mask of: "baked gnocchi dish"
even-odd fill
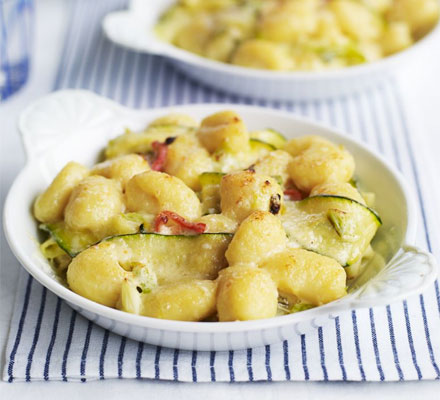
[[[427,34],[437,24],[439,16],[439,0],[179,0],[163,14],[156,26],[156,33],[159,38],[180,48],[210,59],[244,67],[282,71],[336,69],[374,61],[406,49]]]
[[[226,110],[208,116],[199,123],[187,115],[173,114],[156,119],[140,132],[127,131],[109,142],[104,151],[104,160],[89,168],[74,161],[68,162],[34,203],[33,211],[45,236],[40,250],[72,291],[100,304],[143,316],[182,321],[240,321],[266,318],[301,311],[337,300],[346,295],[348,282],[358,276],[373,253],[370,243],[382,221],[373,208],[374,194],[362,191],[354,178],[355,159],[343,146],[313,134],[288,140],[280,133],[269,128],[250,132],[237,112]]]

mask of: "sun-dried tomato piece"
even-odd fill
[[[194,223],[187,221],[181,216],[174,212],[170,211],[163,211],[157,215],[154,222],[154,226],[155,232],[159,232],[162,225],[166,225],[170,219],[177,224],[181,229],[182,234],[185,230],[192,231],[196,233],[204,233],[206,230],[206,224],[202,223]]]
[[[303,198],[303,197],[302,193],[298,190],[293,188],[289,188],[289,189],[284,190],[284,195],[288,196],[291,200],[296,201],[302,200]]]
[[[162,143],[158,141],[154,141],[152,144],[152,147],[155,153],[155,157],[154,160],[151,165],[151,169],[155,171],[163,171],[167,156],[168,150],[167,144],[166,143]]]

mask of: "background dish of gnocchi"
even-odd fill
[[[401,177],[383,161],[359,144],[320,125],[279,112],[237,105],[184,106],[168,110],[132,111],[87,92],[65,91],[50,95],[31,106],[23,114],[19,124],[30,161],[12,187],[5,208],[5,227],[11,248],[28,271],[38,280],[88,318],[109,329],[135,339],[165,346],[205,350],[241,348],[275,342],[323,323],[335,313],[354,308],[384,304],[420,291],[436,277],[436,266],[431,256],[405,244],[414,236],[414,218],[411,195]],[[51,235],[40,248],[39,240],[45,240],[38,230],[33,213]],[[361,193],[350,182],[355,166]],[[103,147],[107,160],[97,164],[99,152]],[[378,214],[366,205],[372,203],[383,218],[382,227]],[[366,251],[376,231],[372,252]],[[66,268],[69,290],[62,275]],[[374,262],[359,263],[363,257]],[[294,140],[287,141],[279,132]]]
[[[215,60],[245,67],[283,71],[294,70],[316,70],[342,68],[374,61],[406,49],[427,34],[438,22],[440,6],[436,0],[269,0],[262,1],[211,0],[179,0],[162,15],[154,30],[161,39],[193,53]]]
[[[368,87],[384,78],[387,73],[395,73],[396,68],[416,59],[419,51],[429,47],[429,43],[439,35],[439,25],[438,21],[440,2],[435,0],[334,0],[327,2],[317,0],[255,1],[239,2],[238,6],[235,0],[219,2],[214,0],[201,2],[183,0],[175,7],[176,0],[152,0],[148,2],[131,0],[129,10],[110,13],[103,21],[103,28],[107,36],[116,43],[134,50],[167,56],[179,68],[198,80],[223,90],[264,99],[287,100],[318,98],[346,94]]]

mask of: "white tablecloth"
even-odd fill
[[[230,397],[245,398],[276,398],[289,394],[305,398],[323,396],[327,398],[362,397],[376,393],[382,397],[417,398],[436,398],[440,390],[439,382],[412,382],[393,384],[347,384],[285,383],[235,384],[197,385],[163,382],[105,381],[82,384],[34,383],[30,385],[16,383],[12,385],[0,382],[0,397],[7,399],[14,397],[25,398],[29,395],[35,398],[39,398],[50,392],[52,398],[56,395],[72,398],[80,397],[86,399],[105,394],[107,398],[116,398],[122,393],[127,396],[143,393],[154,398],[159,396],[200,397],[206,395],[210,398]],[[13,179],[24,163],[24,157],[20,141],[15,128],[17,115],[29,102],[47,92],[51,89],[57,66],[67,16],[62,2],[54,0],[40,0],[37,5],[37,31],[33,73],[29,84],[22,92],[0,107],[1,151],[1,205]],[[399,80],[412,126],[412,130],[420,140],[426,143],[426,157],[432,161],[431,170],[422,172],[432,174],[433,194],[439,201],[440,193],[435,184],[435,179],[440,171],[440,161],[437,153],[440,148],[440,120],[437,116],[440,104],[440,79],[437,73],[440,69],[440,42],[437,51],[432,52],[423,60],[418,60],[399,75]],[[1,249],[0,338],[1,365],[4,359],[4,348],[13,304],[17,275],[17,263],[8,248],[2,234]]]

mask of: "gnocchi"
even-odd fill
[[[284,198],[282,190],[276,179],[269,176],[258,174],[252,171],[241,171],[225,175],[222,179],[220,186],[221,207],[222,213],[234,220],[241,222],[254,211],[258,210],[272,212],[274,215],[279,213],[284,202]]]
[[[355,164],[352,155],[341,146],[337,146],[324,139],[318,138],[312,136],[298,139],[293,139],[286,144],[286,149],[294,157],[288,166],[288,171],[290,177],[298,188],[308,193],[316,186],[323,183],[330,183],[347,182],[351,179],[354,172]]]
[[[137,315],[180,321],[242,321],[273,317],[319,306],[343,297],[347,292],[347,282],[361,274],[367,262],[374,259],[375,252],[370,243],[381,223],[380,216],[370,208],[374,194],[358,191],[354,177],[355,162],[351,154],[341,146],[319,136],[310,135],[288,140],[273,128],[249,132],[241,116],[227,109],[208,116],[199,123],[187,115],[173,114],[157,117],[141,132],[127,132],[109,142],[104,152],[105,159],[90,168],[70,161],[34,203],[34,215],[49,236],[40,246],[42,252],[72,291],[90,300]],[[310,17],[314,11],[314,1],[308,0],[294,6]],[[188,7],[202,7],[206,2],[185,2]]]
[[[152,214],[157,214],[163,210],[168,210],[173,211],[191,220],[200,216],[200,202],[197,196],[183,181],[176,177],[161,172],[153,171],[148,171],[143,173],[136,175],[128,182],[125,195],[126,202],[128,210],[135,212],[141,211]]]
[[[75,162],[69,162],[58,174],[47,189],[37,198],[34,204],[34,214],[37,219],[42,222],[53,222],[62,219],[65,207],[73,190],[78,183],[88,176],[89,170],[85,167]]]
[[[217,300],[218,317],[220,321],[252,320],[257,319],[275,317],[277,310],[277,304],[278,294],[275,282],[271,278],[270,274],[263,269],[250,266],[242,265],[240,266],[231,266],[220,272]]]
[[[373,61],[403,50],[430,32],[438,22],[440,6],[437,0],[269,0],[262,1],[246,0],[235,0],[214,2],[210,1],[190,2],[186,0],[178,0],[164,14],[156,25],[156,34],[161,39],[183,49],[217,61],[250,68],[282,71],[331,69],[347,67]]]
[[[151,317],[173,320],[190,321],[199,321],[207,318],[216,312],[216,296],[217,282],[210,280],[193,280],[188,282],[179,283],[162,287],[155,290],[142,296],[142,305],[139,314]]]
[[[114,159],[108,160],[98,164],[92,169],[91,174],[94,175],[100,175],[110,179],[114,179],[120,183],[122,189],[125,189],[126,184],[133,176],[145,171],[151,170],[148,163],[142,156],[135,154],[128,154],[130,155],[121,156]]]
[[[342,297],[346,294],[346,274],[342,266],[336,260],[302,249],[292,249],[288,251],[280,253],[269,259],[260,266],[269,272],[281,293],[300,302],[317,306],[324,304]]]
[[[112,217],[123,212],[125,207],[123,202],[121,190],[116,181],[99,176],[90,176],[81,181],[73,190],[66,206],[64,218],[67,225],[74,230],[82,231],[80,230],[100,231],[105,229],[106,225]]]

